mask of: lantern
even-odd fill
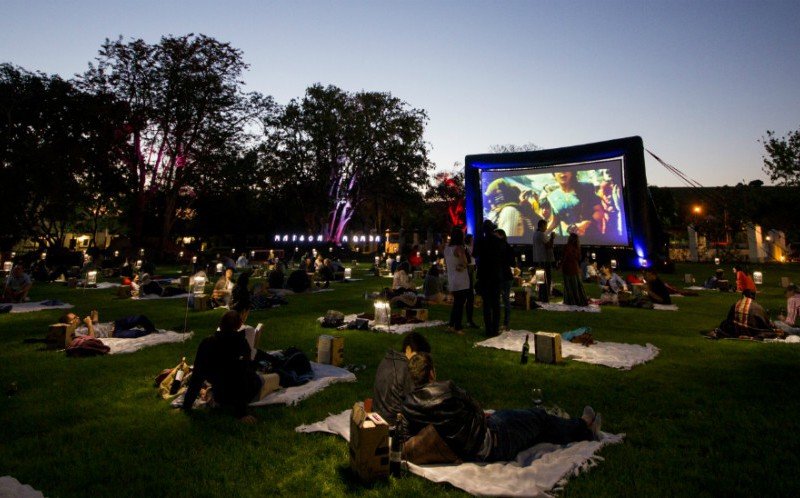
[[[87,273],[86,284],[86,286],[95,286],[97,283],[97,272],[96,270],[92,270]]]
[[[374,302],[374,308],[375,326],[384,326],[389,327],[391,319],[391,310],[390,303],[386,301],[379,300]]]
[[[762,285],[763,283],[763,273],[759,271],[755,271],[754,273],[753,271],[753,280],[756,285]]]

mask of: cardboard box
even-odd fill
[[[130,298],[131,296],[131,286],[129,285],[122,285],[118,287],[117,292],[117,296],[120,298]]]
[[[406,308],[404,314],[405,318],[413,318],[417,319],[421,321],[428,321],[428,309],[424,308]]]
[[[344,362],[344,337],[325,335],[319,335],[317,343],[317,363],[330,364],[336,366],[341,366]]]
[[[381,418],[379,414],[365,411],[363,404],[359,402],[353,406],[350,424],[350,440],[349,445],[350,467],[362,482],[370,482],[388,477],[389,471],[389,424]]]
[[[46,339],[46,349],[65,349],[74,339],[76,326],[73,324],[67,324],[57,323],[49,326],[49,330]]]
[[[561,345],[561,335],[557,333],[543,332],[538,332],[534,334],[534,350],[535,358],[537,362],[556,364],[563,361]]]
[[[193,307],[194,311],[205,311],[209,309],[209,295],[195,295],[194,298]]]

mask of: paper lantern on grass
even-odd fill
[[[145,254],[145,249],[143,248],[141,248],[139,252],[139,255],[142,256]]]
[[[193,256],[191,260],[192,263],[195,264],[197,263],[197,256]]]
[[[10,272],[12,269],[13,264],[12,261],[5,261],[3,264],[3,271],[8,272]]]
[[[13,260],[16,256],[16,252],[13,252],[13,250],[10,254],[11,259]]]
[[[526,256],[523,252],[521,255],[521,260],[523,263],[526,262]]]
[[[113,254],[115,258],[118,257],[119,257],[119,251],[117,250],[115,250]]]
[[[47,256],[46,250],[45,252],[40,253],[40,259],[45,260]]]
[[[223,273],[224,269],[224,265],[221,263],[217,263],[215,269],[216,273],[219,274]]]
[[[192,282],[192,291],[194,295],[203,295],[205,291],[205,285],[207,280],[206,276],[204,272],[200,272],[194,276]]]
[[[350,279],[352,276],[352,269],[348,267],[349,268],[345,268],[344,273],[344,278],[346,279]]]
[[[714,261],[715,265],[719,265],[720,263],[720,258],[716,257],[715,256]]]
[[[391,316],[391,310],[390,303],[386,301],[379,300],[374,302],[374,306],[375,326],[390,326]]]
[[[140,269],[142,267],[143,261],[140,259],[135,262],[135,269]]]
[[[753,271],[753,280],[756,285],[762,285],[763,283],[763,273],[759,271],[755,271],[754,273]]]
[[[541,269],[537,269],[535,273],[535,282],[541,284],[547,283],[546,282],[546,274],[545,270]]]
[[[611,259],[610,261],[610,265],[612,269],[616,269],[617,267],[617,260],[615,259]]]
[[[96,270],[92,270],[87,273],[86,285],[88,286],[92,286],[97,284],[97,272]]]
[[[379,256],[375,256],[374,261],[375,266],[379,266],[380,262],[380,258]]]

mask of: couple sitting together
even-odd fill
[[[514,460],[519,452],[543,442],[566,444],[577,441],[600,439],[601,416],[587,405],[580,418],[566,419],[550,415],[543,409],[535,408],[500,410],[486,414],[479,404],[452,381],[438,381],[428,341],[420,333],[412,332],[403,339],[403,352],[389,351],[377,369],[374,390],[373,409],[393,425],[398,419],[398,414],[402,414],[401,424],[409,438],[403,448],[406,459],[417,464],[468,461],[496,462]]]

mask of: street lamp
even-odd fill
[[[702,206],[700,205],[694,205],[692,210],[694,214],[698,215],[702,213]]]

